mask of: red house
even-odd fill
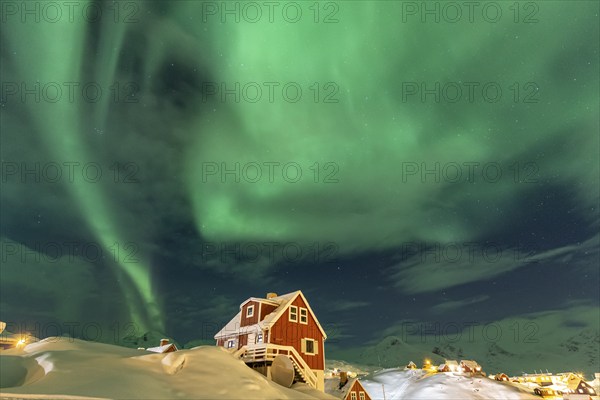
[[[230,349],[235,355],[240,357],[251,367],[270,377],[270,366],[277,355],[284,355],[291,360],[296,373],[295,381],[302,381],[320,390],[324,390],[324,342],[327,337],[305,297],[300,290],[280,296],[274,293],[268,293],[265,299],[252,297],[243,302],[237,315],[222,329],[214,336],[217,345]]]
[[[349,388],[344,397],[343,400],[371,400],[371,398],[358,379],[356,379],[350,384]]]

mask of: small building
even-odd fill
[[[408,369],[417,369],[417,365],[412,361],[410,361],[405,368]]]
[[[495,375],[494,378],[497,381],[504,381],[508,382],[509,380],[509,376],[504,373],[499,373]]]
[[[447,366],[449,371],[447,372],[459,372],[459,368],[458,361],[454,360],[444,360],[444,364]]]
[[[372,400],[368,393],[363,386],[359,379],[355,379],[348,384],[348,388],[344,395],[343,400]]]
[[[568,393],[577,394],[583,394],[591,396],[596,396],[596,392],[593,387],[580,377],[574,374],[570,374],[567,378],[567,385]]]
[[[325,367],[324,344],[327,336],[303,293],[300,290],[283,295],[269,292],[265,298],[252,297],[241,303],[239,313],[215,335],[216,345],[230,349],[235,356],[241,358],[247,365],[269,377],[272,363],[279,354],[290,358],[296,372],[295,381],[300,381],[324,392],[324,371]]]
[[[480,373],[482,370],[481,366],[475,361],[471,360],[461,360],[460,363],[460,370],[461,372],[470,373]]]
[[[457,361],[455,360],[445,360],[444,364],[448,367],[450,373],[451,372],[458,372],[459,370],[459,365]]]
[[[524,374],[516,379],[521,383],[535,383],[541,386],[548,386],[552,385],[554,381],[554,376],[550,373],[535,373],[533,374]]]
[[[170,340],[164,338],[160,340],[160,344],[158,347],[154,347],[148,348],[145,350],[157,353],[168,353],[176,351],[179,351],[174,343],[170,343]]]

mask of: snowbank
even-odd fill
[[[247,367],[243,362],[232,357],[225,349],[217,347],[202,347],[165,354],[159,354],[116,346],[65,338],[49,338],[30,344],[19,350],[14,349],[0,352],[0,360],[2,368],[2,387],[0,398],[62,398],[87,399],[91,398],[166,399],[186,398],[203,399],[332,399],[334,398],[304,385],[297,385],[292,389],[285,388],[274,383]]]

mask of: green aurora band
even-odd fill
[[[104,30],[98,59],[99,73],[91,80],[86,80],[82,73],[82,62],[86,55],[84,43],[87,26],[82,20],[71,22],[66,18],[54,23],[21,23],[17,20],[5,28],[11,33],[5,40],[16,40],[10,44],[12,48],[26,47],[15,60],[19,63],[16,68],[21,76],[17,81],[30,82],[96,82],[103,88],[108,88],[114,80],[114,71],[119,53],[115,50],[119,48],[126,26],[113,25]],[[85,121],[91,117],[95,122],[97,130],[103,130],[110,101],[110,96],[103,96],[101,103],[93,104],[91,116],[79,102],[72,102],[65,96],[56,102],[30,103],[30,115],[53,161],[61,165],[77,162],[83,165],[98,160],[86,145],[83,133],[87,131]],[[120,227],[113,214],[109,194],[96,182],[86,181],[82,174],[74,174],[72,183],[67,185],[100,245],[107,254],[135,238],[127,235],[127,227]],[[153,329],[164,331],[163,319],[153,290],[149,270],[145,262],[128,262],[119,254],[112,265],[130,310],[131,321],[143,332]],[[88,2],[80,2],[83,8]]]
[[[543,184],[568,187],[579,205],[577,212],[591,216],[590,223],[597,223],[598,179],[598,2],[539,2],[538,24],[515,23],[509,13],[497,23],[485,22],[478,13],[475,22],[420,22],[418,17],[402,23],[402,2],[356,1],[339,3],[338,24],[314,23],[310,15],[293,24],[278,17],[273,24],[265,18],[256,23],[218,23],[218,18],[202,22],[202,2],[182,1],[166,4],[160,17],[147,18],[145,2],[137,2],[139,25],[114,24],[109,19],[102,22],[92,76],[104,89],[116,80],[116,70],[130,30],[141,29],[149,38],[143,50],[144,89],[173,50],[211,72],[211,78],[228,86],[258,81],[264,89],[262,101],[219,101],[218,95],[210,97],[184,121],[172,120],[173,125],[190,133],[181,149],[181,168],[197,229],[203,239],[216,242],[291,241],[300,243],[337,242],[343,255],[393,248],[406,241],[441,242],[470,241],[504,224],[504,210],[518,206],[521,199]],[[13,18],[5,27],[3,41],[19,53],[14,59],[15,81],[66,82],[91,80],[82,72],[86,51],[86,22],[23,23]],[[29,104],[29,114],[54,162],[76,161],[83,163],[97,159],[82,133],[91,126],[103,131],[111,115],[107,95],[101,103],[88,106],[66,102]],[[118,220],[118,208],[103,185],[91,184],[79,179],[68,189],[104,249],[144,234]],[[113,266],[125,294],[133,321],[146,329],[164,330],[160,301],[151,272],[149,253],[140,264],[120,262]],[[500,164],[504,177],[496,182],[486,182],[478,172],[474,182],[422,182],[419,175],[403,176],[403,164],[492,163]],[[277,168],[274,181],[243,182],[221,181],[219,175],[206,176],[207,163],[245,164],[255,162],[299,163],[304,177],[297,183],[286,182]],[[476,90],[474,103],[463,98],[455,103],[411,96],[403,102],[403,84],[413,82],[433,87],[436,83],[495,82],[504,90],[496,103],[482,101],[481,90]],[[516,163],[537,165],[536,184],[515,182],[510,167]],[[338,103],[314,102],[311,88],[317,81],[322,101],[329,81],[339,87]],[[296,103],[282,101],[281,86],[294,81],[303,89],[303,98]],[[328,161],[338,166],[337,183],[323,183]],[[264,82],[280,82],[273,103],[267,102]],[[526,83],[535,81],[535,103],[523,103]],[[516,103],[510,88],[516,81],[522,90]],[[320,164],[319,184],[314,182],[311,165]],[[147,109],[148,116],[158,113],[164,118],[173,118],[167,111]]]
[[[582,212],[596,218],[593,211],[598,199],[598,48],[597,3],[539,2],[538,24],[516,24],[508,14],[497,23],[485,22],[478,13],[475,22],[442,23],[421,23],[418,16],[402,23],[402,2],[340,2],[339,24],[314,24],[312,16],[292,25],[283,21],[250,23],[208,24],[217,44],[212,59],[217,82],[224,82],[230,90],[235,84],[280,82],[273,104],[266,101],[266,85],[260,103],[212,96],[214,111],[205,113],[197,125],[197,140],[188,153],[188,187],[194,203],[198,230],[210,240],[227,242],[292,241],[303,243],[335,241],[343,254],[392,248],[406,241],[457,242],[472,240],[490,227],[503,225],[503,209],[514,207],[533,188],[548,184],[572,186]],[[472,183],[466,182],[466,167],[459,183],[403,175],[403,162],[431,167],[451,163],[499,163],[503,177],[496,182],[483,180],[480,166]],[[231,171],[235,163],[296,162],[302,167],[303,179],[291,184],[276,173],[273,183],[268,181],[266,166],[260,181],[235,183],[232,175],[221,175],[221,161]],[[424,83],[430,89],[439,83],[479,82],[472,104],[467,99],[467,88],[457,103],[412,96],[403,101],[402,84],[408,82]],[[314,183],[311,164],[337,163],[339,183]],[[323,97],[325,83],[334,82],[339,86],[338,103],[315,103],[310,86],[320,82]],[[536,184],[515,182],[512,165],[537,164]],[[297,104],[282,100],[281,87],[288,82],[297,82],[305,92]],[[499,102],[484,101],[480,90],[487,81],[497,83],[503,91]],[[540,102],[523,103],[527,81],[536,83],[526,89]],[[214,176],[207,173],[206,162],[219,163],[219,171]],[[517,103],[510,87],[517,81],[522,89]],[[255,169],[248,169],[248,176],[255,177]]]

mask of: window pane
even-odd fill
[[[314,353],[314,341],[312,340],[307,340],[306,343],[306,349],[307,353]]]

